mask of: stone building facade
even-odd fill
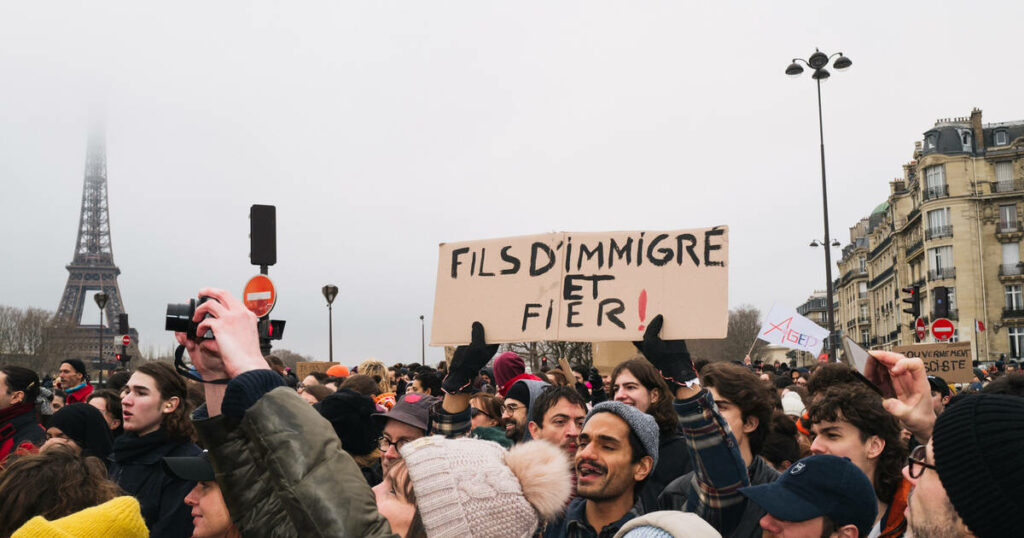
[[[1024,208],[1024,121],[983,124],[981,111],[976,109],[967,117],[938,120],[915,146],[913,160],[903,166],[903,176],[890,182],[890,196],[850,230],[850,243],[844,247],[838,265],[840,277],[834,283],[837,296],[837,329],[869,348],[884,349],[916,342],[912,317],[904,311],[902,288],[920,285],[921,316],[930,324],[936,317],[936,297],[948,296],[948,316],[957,328],[952,341],[971,341],[977,361],[993,361],[1002,357],[1019,358],[1024,354],[1024,266],[1021,262],[1020,245],[1023,233],[1020,216]],[[976,333],[976,321],[986,329]],[[929,333],[922,342],[935,341]]]

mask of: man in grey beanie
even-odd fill
[[[545,527],[544,537],[586,537],[611,536],[628,521],[640,514],[634,508],[636,496],[643,486],[658,460],[659,428],[653,417],[621,402],[609,401],[596,405],[588,414],[578,441],[578,448],[574,462],[577,479],[577,497],[571,501],[563,517]]]

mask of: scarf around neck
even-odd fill
[[[12,405],[4,409],[0,410],[0,424],[6,423],[17,417],[30,412],[33,412],[35,408],[34,402],[20,402],[22,403]]]
[[[162,427],[156,431],[139,437],[136,433],[126,432],[114,440],[111,458],[113,461],[121,463],[136,459],[168,443],[169,437],[164,429]]]

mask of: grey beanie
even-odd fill
[[[595,414],[602,412],[608,412],[616,415],[626,422],[639,439],[641,444],[652,458],[652,469],[657,466],[659,455],[659,426],[653,417],[633,407],[618,401],[605,401],[594,406],[587,415],[585,423],[591,419]]]

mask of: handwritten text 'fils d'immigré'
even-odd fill
[[[612,238],[595,243],[574,243],[571,235],[553,248],[544,242],[535,242],[530,246],[529,259],[525,268],[523,255],[512,254],[512,245],[502,246],[497,253],[499,261],[488,261],[488,250],[485,246],[475,251],[469,247],[456,248],[451,251],[450,274],[453,279],[468,275],[472,277],[492,277],[498,275],[515,275],[526,268],[531,276],[540,276],[551,270],[556,264],[559,258],[563,259],[565,271],[580,270],[586,265],[588,270],[614,269],[616,265],[641,267],[645,262],[657,267],[674,263],[679,266],[690,263],[695,267],[724,267],[724,262],[719,258],[722,245],[713,241],[724,235],[724,228],[712,228],[703,233],[703,246],[699,245],[698,237],[689,233],[681,233],[674,236],[662,233],[645,239],[645,231],[620,241]]]

